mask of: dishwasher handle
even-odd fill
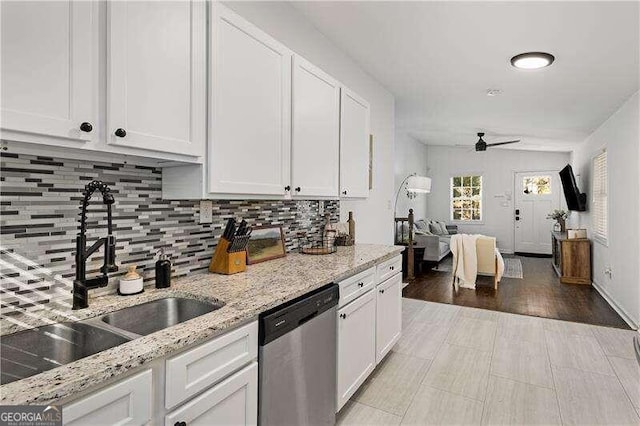
[[[314,318],[314,317],[318,316],[319,312],[317,310],[313,312],[302,318],[298,320],[298,326],[302,325],[307,322]]]

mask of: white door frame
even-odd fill
[[[516,225],[515,214],[517,199],[517,191],[521,190],[518,184],[517,177],[518,174],[530,174],[534,175],[543,174],[551,175],[555,179],[557,179],[559,191],[562,191],[562,187],[559,176],[560,170],[555,170],[546,169],[542,170],[512,170],[513,190],[512,218],[513,238],[513,252],[517,253],[518,251],[516,235]],[[558,193],[559,201],[559,208],[564,208],[562,193]]]

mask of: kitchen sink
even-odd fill
[[[192,299],[180,298],[173,297],[156,300],[127,308],[103,316],[101,320],[111,326],[127,332],[139,335],[147,335],[186,321],[221,308],[224,304],[220,302],[214,303],[207,303]]]
[[[1,337],[0,341],[1,369],[0,367],[1,384],[6,384],[24,378],[70,363],[124,343],[130,339],[100,328],[84,323],[59,323],[19,332]]]

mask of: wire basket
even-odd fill
[[[326,230],[321,237],[309,237],[306,233],[302,232],[298,233],[298,237],[300,252],[304,254],[315,255],[322,255],[334,253],[337,251],[335,243],[336,237],[336,231]]]

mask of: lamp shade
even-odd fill
[[[415,193],[431,193],[431,178],[422,176],[419,176],[410,176],[407,181],[407,191]]]

